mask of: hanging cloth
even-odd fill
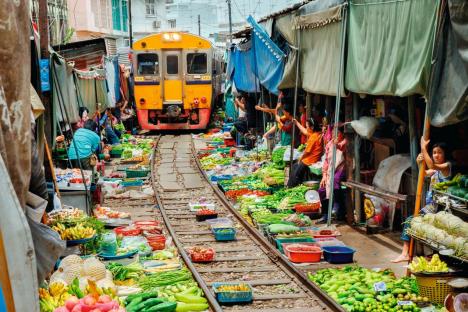
[[[261,84],[272,93],[277,94],[279,93],[278,86],[283,76],[284,67],[286,56],[282,50],[271,40],[268,34],[255,20],[251,15],[246,19],[252,26],[252,51],[253,49],[252,67],[256,76]]]
[[[462,121],[468,119],[468,2],[465,0],[448,0],[448,6],[444,8],[442,22],[442,28],[436,39],[434,57],[435,61],[433,78],[431,84],[429,98],[429,111],[431,124],[438,127],[454,124]]]
[[[251,46],[251,40],[245,43],[239,44],[230,52],[228,70],[228,75],[234,83],[237,89],[238,90],[246,92],[256,92],[260,89],[253,69],[253,52]]]
[[[358,93],[377,95],[387,95],[403,97],[416,94],[425,95],[429,78],[434,38],[439,1],[433,0],[402,0],[398,1],[380,0],[354,0],[350,2],[347,66],[345,81],[345,86],[348,90]]]

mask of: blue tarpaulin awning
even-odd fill
[[[261,84],[272,93],[278,94],[278,85],[282,79],[284,68],[285,59],[286,55],[284,53],[270,38],[267,32],[256,22],[252,16],[248,16],[247,20],[252,26],[252,52],[253,50],[252,66],[255,74]]]
[[[236,89],[241,91],[248,92],[256,92],[260,89],[258,86],[256,77],[252,66],[253,62],[253,52],[250,45],[251,41],[246,43],[237,45],[232,51],[229,52],[229,60],[227,70],[227,76],[230,81],[234,82]]]

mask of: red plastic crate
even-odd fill
[[[236,142],[235,139],[231,138],[225,138],[224,140],[224,144],[228,147],[236,146],[235,145]]]
[[[317,247],[321,248],[317,245],[318,244],[313,243],[297,243],[293,244],[283,244],[283,249],[284,247],[285,254],[291,262],[300,263],[313,263],[320,262],[322,254],[322,251],[295,251],[294,249],[294,245],[301,245]]]
[[[131,226],[121,226],[123,227],[118,227],[114,229],[115,233],[120,236],[137,236],[141,234],[141,229]]]
[[[209,252],[203,254],[201,253],[195,252],[191,250],[189,251],[190,253],[191,258],[192,262],[210,262],[214,260],[215,253],[214,249],[210,248],[208,248],[208,250]]]

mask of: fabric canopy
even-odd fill
[[[252,66],[254,62],[253,59],[253,52],[251,48],[251,41],[244,44],[237,45],[229,54],[229,61],[227,69],[227,73],[228,77],[234,84],[237,90],[248,92],[256,92],[260,89],[257,82],[254,71]]]
[[[340,52],[342,38],[341,34],[342,28],[343,4],[344,0],[318,0],[309,3],[300,8],[294,24],[296,29],[300,32],[300,72],[302,88],[308,92],[325,95],[336,96],[339,76]],[[345,96],[343,80],[342,80],[341,96]]]
[[[468,119],[468,4],[466,0],[449,0],[444,12],[442,27],[436,40],[434,56],[435,57],[434,72],[430,87],[429,102],[429,112],[431,120],[431,124],[435,126],[444,126],[452,124]]]
[[[102,70],[84,71],[75,70],[76,84],[77,93],[80,106],[85,107],[89,110],[89,114],[92,115],[96,112],[97,103],[101,103],[100,109],[101,113],[105,108],[110,107],[109,98],[107,94],[106,81],[104,78],[104,71]]]
[[[277,94],[279,93],[278,86],[283,76],[284,66],[286,54],[271,40],[267,32],[256,22],[252,16],[248,16],[247,20],[252,26],[252,34],[253,66],[254,72],[262,85],[272,93]]]
[[[430,65],[438,5],[439,1],[429,0],[403,0],[399,1],[377,0],[353,0],[350,4],[350,15],[347,66],[345,82],[346,88],[353,92],[380,95],[406,96],[414,94],[426,94],[430,70]]]

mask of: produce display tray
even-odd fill
[[[231,241],[236,239],[236,230],[233,228],[213,228],[212,231],[217,241]],[[225,231],[226,230],[230,230],[230,231],[226,233],[225,233],[221,231]]]
[[[335,264],[341,264],[350,263],[354,262],[353,257],[356,250],[352,248],[345,246],[326,246],[322,248],[324,260],[330,263]]]
[[[118,260],[132,257],[138,253],[138,250],[134,250],[125,254],[117,255],[108,255],[99,253],[98,256],[104,260],[110,260],[110,261],[114,260]]]
[[[418,236],[413,232],[412,233],[411,228],[407,229],[407,234],[414,239],[420,242],[436,251],[451,249],[437,242],[427,239],[422,238]],[[452,258],[465,263],[468,263],[468,258],[464,258],[459,256],[453,255],[444,255],[444,257],[447,257]]]
[[[80,239],[74,240],[67,240],[66,243],[67,247],[76,246],[82,244],[84,244],[92,240],[97,236],[95,234],[94,236],[87,238]]]
[[[230,304],[245,303],[249,303],[253,301],[253,294],[251,286],[247,284],[244,284],[249,287],[250,291],[242,291],[222,292],[218,292],[218,288],[223,285],[237,285],[240,283],[213,283],[212,287],[215,294],[216,298],[219,303]]]

